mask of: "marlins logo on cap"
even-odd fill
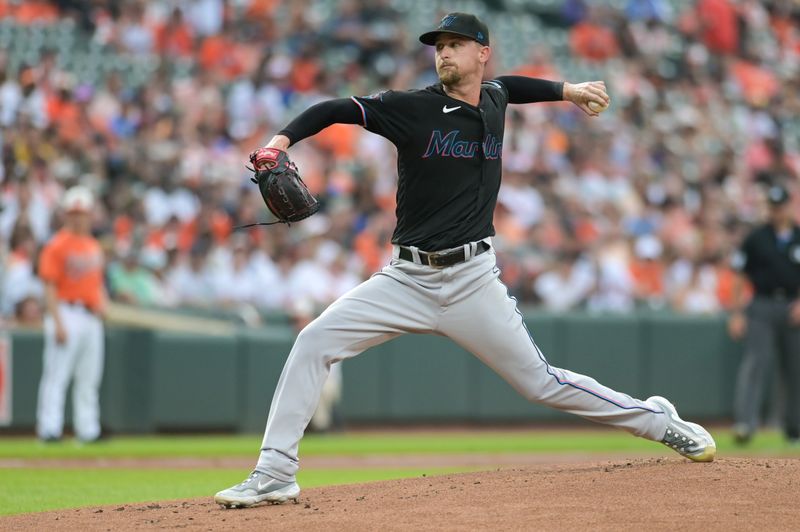
[[[92,193],[88,188],[78,185],[67,190],[63,200],[63,207],[66,212],[76,212],[74,211],[89,212],[92,210],[94,202]]]
[[[424,44],[432,46],[436,44],[436,39],[439,34],[444,33],[459,35],[474,40],[484,46],[489,46],[489,31],[487,26],[479,19],[475,15],[464,13],[454,12],[443,17],[437,29],[425,33],[418,38]]]
[[[440,24],[440,28],[446,28],[450,26],[456,21],[457,17],[455,14],[451,14],[446,16],[441,20]]]

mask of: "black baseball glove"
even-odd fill
[[[261,147],[250,154],[250,160],[253,166],[247,168],[255,173],[251,180],[256,183],[268,209],[277,218],[275,222],[251,224],[241,227],[250,227],[256,225],[271,225],[277,223],[290,223],[302,220],[316,213],[320,207],[318,200],[312,195],[298,173],[297,166],[289,158],[285,151],[275,148]]]

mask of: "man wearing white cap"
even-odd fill
[[[43,359],[43,373],[40,383],[37,412],[37,435],[43,441],[58,441],[62,437],[65,396],[70,380],[74,379],[73,391],[74,430],[78,440],[91,443],[100,437],[99,394],[104,358],[104,332],[101,318],[107,300],[103,284],[103,254],[99,243],[91,234],[91,214],[94,203],[91,192],[83,186],[75,186],[67,191],[62,202],[65,215],[65,226],[47,243],[42,252],[39,267],[40,276],[45,284],[46,314],[44,325],[45,341]]]

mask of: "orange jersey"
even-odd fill
[[[39,274],[42,279],[55,285],[59,301],[80,302],[95,311],[101,310],[103,303],[103,254],[100,245],[96,239],[90,236],[78,235],[62,228],[44,247],[41,254],[39,266]]]

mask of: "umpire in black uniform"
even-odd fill
[[[729,329],[733,338],[745,338],[745,351],[736,382],[734,437],[739,444],[747,443],[759,426],[767,374],[776,356],[786,391],[786,405],[784,427],[785,435],[792,444],[800,441],[800,228],[794,220],[789,193],[782,185],[773,185],[766,191],[769,208],[769,221],[753,230],[743,241],[737,265],[752,285],[755,292],[752,302],[744,310],[741,278],[734,290],[735,312],[730,316]]]

